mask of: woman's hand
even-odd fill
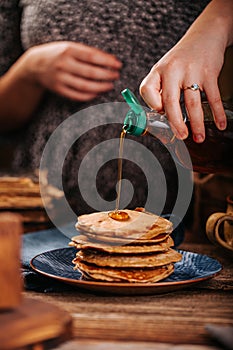
[[[227,46],[230,42],[228,33],[232,28],[232,15],[218,19],[215,12],[220,12],[219,7],[221,2],[212,0],[210,8],[205,10],[202,14],[190,28],[186,34],[172,49],[155,64],[150,72],[141,83],[140,92],[146,103],[153,109],[159,111],[164,110],[171,124],[173,130],[178,138],[185,139],[188,135],[188,130],[183,120],[179,102],[181,90],[184,90],[184,97],[185,105],[190,121],[194,141],[199,143],[204,141],[205,137],[205,131],[203,119],[203,111],[201,105],[201,98],[199,90],[193,90],[189,88],[192,84],[198,84],[200,90],[204,91],[209,102],[217,127],[221,130],[226,129],[226,118],[222,103],[218,85],[218,77],[224,62],[224,53]],[[232,2],[226,1],[231,9]]]
[[[25,52],[24,56],[24,60],[26,64],[26,76],[30,79],[35,81],[45,88],[68,98],[79,101],[87,101],[92,99],[99,95],[112,89],[114,81],[119,78],[119,71],[121,67],[121,62],[114,56],[95,48],[80,43],[64,41],[66,42],[54,42],[36,46]]]
[[[224,129],[226,125],[226,118],[222,104],[217,82],[220,71],[223,64],[223,55],[214,46],[211,48],[204,45],[201,50],[197,45],[193,45],[193,41],[187,42],[181,42],[170,51],[153,67],[151,71],[143,81],[140,88],[140,92],[146,103],[155,110],[159,111],[164,110],[171,124],[173,130],[178,138],[185,139],[188,135],[188,131],[183,119],[179,102],[180,98],[180,92],[184,89],[184,99],[192,130],[194,142],[203,142],[205,137],[205,130],[203,120],[203,111],[201,105],[201,101],[200,90],[186,89],[196,82],[201,90],[205,91],[207,97],[209,102],[217,125],[219,129]]]
[[[40,103],[45,90],[48,89],[64,97],[78,101],[87,101],[93,99],[100,94],[112,90],[114,81],[119,78],[121,63],[116,57],[101,50],[78,43],[65,41],[67,42],[54,42],[33,47],[27,50],[10,68],[4,75],[0,77],[0,131],[6,131],[16,129],[21,126],[30,119],[34,111]]]

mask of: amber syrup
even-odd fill
[[[123,128],[122,131],[120,135],[120,143],[119,147],[118,164],[118,173],[117,192],[116,205],[115,210],[111,212],[108,214],[110,218],[111,218],[118,221],[125,221],[129,219],[129,215],[124,211],[119,210],[120,200],[121,190],[122,170],[122,165],[123,149],[126,132]]]

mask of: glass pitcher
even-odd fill
[[[197,143],[193,141],[191,130],[190,123],[187,117],[184,104],[180,103],[184,119],[189,130],[189,136],[184,142],[189,152],[192,162],[193,170],[202,173],[233,173],[233,105],[232,101],[224,101],[223,104],[227,118],[227,128],[221,131],[216,127],[208,101],[202,101],[202,106],[204,113],[204,121],[206,133],[206,137],[204,143]],[[183,151],[183,142],[176,138],[171,129],[165,114],[162,115],[155,111],[147,109],[141,106],[139,102],[133,93],[128,89],[124,89],[122,94],[130,109],[125,118],[123,127],[126,132],[132,135],[138,136],[143,135],[150,134],[164,144],[175,155],[175,159],[182,165],[187,167],[186,158]]]

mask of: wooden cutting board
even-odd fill
[[[17,349],[25,349],[30,345],[30,349],[39,350],[46,349],[49,347],[54,346],[66,340],[71,338],[72,332],[71,333],[72,320],[70,315],[65,311],[51,304],[50,303],[24,297],[21,304],[17,308],[7,311],[0,311],[0,338],[1,350]]]

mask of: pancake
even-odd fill
[[[76,257],[73,261],[74,264],[81,262],[92,264],[103,267],[113,267],[122,268],[129,267],[133,268],[137,267],[146,267],[144,268],[162,266],[167,264],[174,263],[181,260],[182,255],[176,251],[170,248],[167,249],[167,250],[160,253],[130,254],[114,254],[99,252],[98,253],[94,250],[80,250],[76,255]]]
[[[124,211],[129,215],[129,219],[126,221],[119,221],[111,219],[108,214],[111,212],[97,212],[90,214],[85,214],[78,217],[78,221],[75,228],[88,233],[94,233],[97,237],[100,233],[101,236],[126,238],[139,239],[137,238],[146,239],[151,239],[157,236],[162,233],[172,233],[172,223],[166,219],[158,216],[154,214],[148,214],[144,212],[129,210],[125,209]]]
[[[121,244],[123,245],[132,243],[136,244],[155,243],[163,241],[171,234],[168,233],[162,233],[157,236],[152,238],[153,239],[145,239],[141,238],[141,237],[136,239],[132,238],[119,237],[115,237],[103,236],[99,234],[97,235],[95,234],[82,232],[82,235],[84,235],[88,238],[87,239],[103,242],[104,242],[111,245],[117,245]]]
[[[158,267],[151,269],[118,269],[98,267],[98,266],[86,264],[82,262],[78,262],[75,268],[80,270],[86,279],[107,281],[110,282],[119,282],[142,283],[150,283],[157,282],[169,276],[174,270],[173,264],[169,264],[165,266]]]
[[[93,250],[94,249],[98,251],[103,251],[109,253],[133,254],[148,253],[162,251],[164,251],[174,245],[173,239],[169,236],[159,243],[152,243],[144,244],[146,243],[135,244],[134,242],[126,245],[110,245],[103,242],[98,241],[88,240],[86,236],[81,235],[72,238],[72,242],[70,245],[74,246],[78,249],[86,250],[89,249]]]

